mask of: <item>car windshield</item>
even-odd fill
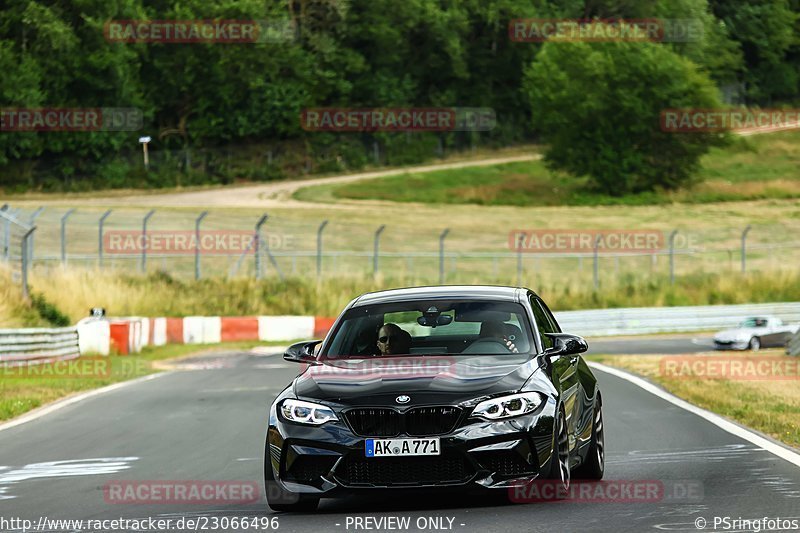
[[[481,354],[494,355],[531,352],[533,346],[530,327],[523,306],[512,302],[417,300],[370,306],[361,306],[348,310],[334,332],[327,348],[320,353],[323,359],[336,359],[352,357],[375,357],[401,355]]]
[[[768,322],[766,318],[751,317],[746,319],[740,323],[740,327],[766,327]]]

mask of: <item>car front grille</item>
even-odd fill
[[[349,486],[376,486],[380,487],[403,486],[447,485],[467,483],[474,473],[474,470],[465,457],[454,451],[439,456],[366,458],[356,453],[349,454],[337,467],[335,473],[342,483]]]
[[[349,410],[345,415],[350,426],[357,435],[368,437],[393,437],[404,433],[411,436],[418,436],[441,435],[451,432],[455,427],[461,415],[461,408],[449,406],[437,406],[435,407],[418,407],[402,412],[389,408],[361,408]]]

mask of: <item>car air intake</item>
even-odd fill
[[[383,487],[409,485],[414,486],[459,484],[466,483],[474,473],[466,458],[456,453],[446,453],[440,456],[383,458],[378,459],[367,458],[357,453],[350,453],[336,469],[335,474],[346,486],[376,486]]]
[[[390,437],[406,434],[410,436],[420,436],[441,435],[451,432],[456,426],[461,415],[461,408],[449,406],[436,406],[434,407],[419,407],[410,409],[402,413],[390,408],[361,408],[349,410],[346,414],[347,421],[357,435],[367,437]]]

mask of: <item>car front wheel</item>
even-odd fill
[[[749,349],[752,351],[759,351],[761,344],[760,339],[757,337],[752,337],[749,343]]]
[[[602,406],[598,398],[597,404],[594,410],[591,442],[587,451],[586,461],[580,466],[576,472],[576,477],[589,480],[602,480],[604,473],[604,431],[602,411]]]
[[[566,418],[564,412],[560,410],[556,422],[555,440],[551,456],[550,470],[549,479],[556,482],[555,498],[559,499],[563,499],[568,496],[570,484],[571,474],[569,462],[569,445]]]

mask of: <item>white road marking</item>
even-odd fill
[[[708,347],[712,347],[715,345],[714,344],[712,339],[704,338],[692,338],[691,340],[692,344],[700,346]]]
[[[627,381],[660,398],[676,406],[692,413],[704,419],[725,431],[733,435],[751,443],[764,450],[800,468],[800,454],[783,446],[765,438],[752,431],[738,425],[716,414],[696,406],[665,391],[653,384],[639,377],[629,373],[600,363],[590,362],[589,367],[617,377]]]
[[[50,414],[63,408],[81,401],[126,387],[135,384],[146,381],[152,380],[171,373],[169,371],[145,376],[132,380],[114,384],[98,389],[93,390],[60,400],[37,409],[0,425],[0,432],[37,419]]]
[[[129,462],[138,460],[138,457],[113,457],[109,458],[98,458],[75,460],[54,461],[30,464],[17,469],[9,469],[9,467],[1,467],[5,470],[0,475],[0,500],[14,499],[18,497],[6,494],[11,485],[32,479],[53,478],[111,474],[117,473],[130,468]]]

